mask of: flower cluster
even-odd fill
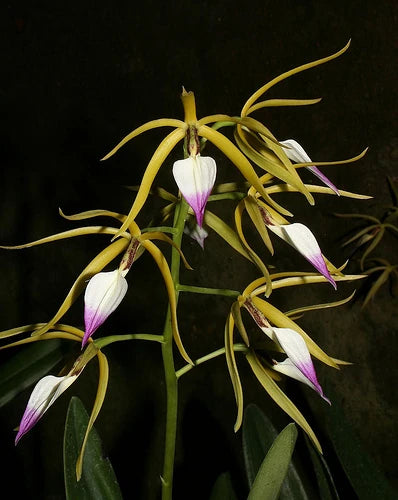
[[[299,143],[293,139],[278,140],[265,125],[251,116],[257,110],[271,106],[314,105],[319,99],[296,100],[282,99],[258,100],[275,84],[295,74],[336,58],[347,49],[348,45],[335,54],[293,69],[272,80],[254,93],[244,105],[239,116],[213,115],[197,119],[194,93],[183,90],[181,97],[185,114],[184,120],[170,119],[153,120],[133,130],[102,159],[108,159],[130,140],[151,129],[172,126],[172,131],[162,140],[150,159],[128,215],[102,210],[93,210],[65,217],[70,220],[84,220],[96,217],[107,217],[117,221],[119,226],[85,226],[13,248],[22,248],[85,234],[105,234],[113,236],[110,244],[88,264],[77,279],[57,312],[49,322],[23,329],[16,333],[31,332],[30,341],[67,337],[59,322],[79,294],[84,292],[84,332],[68,327],[66,332],[72,340],[81,342],[82,354],[68,373],[57,377],[50,375],[41,379],[33,390],[20,425],[16,441],[30,430],[57,398],[75,381],[89,361],[96,355],[104,367],[105,360],[101,350],[106,344],[120,339],[103,337],[94,341],[92,337],[117,308],[128,292],[127,276],[133,264],[145,250],[150,253],[163,277],[169,301],[169,314],[165,330],[170,326],[175,343],[181,355],[190,366],[195,366],[183,344],[178,327],[177,314],[178,293],[183,289],[172,261],[171,270],[165,257],[153,240],[160,240],[170,244],[177,264],[181,258],[187,268],[191,269],[180,248],[184,230],[204,248],[205,239],[212,231],[223,239],[235,250],[258,269],[260,277],[241,292],[237,292],[226,321],[224,350],[238,407],[236,429],[240,426],[243,408],[243,391],[235,358],[235,350],[243,350],[253,372],[270,395],[308,434],[320,449],[319,443],[305,419],[276,383],[284,375],[306,384],[328,402],[316,375],[312,356],[334,368],[345,362],[330,357],[322,351],[288,314],[272,306],[270,296],[276,288],[314,283],[329,282],[336,290],[336,282],[355,279],[359,276],[346,276],[324,256],[313,232],[301,222],[288,222],[291,212],[274,200],[273,193],[298,192],[313,206],[315,193],[362,198],[366,197],[338,189],[319,168],[326,165],[349,163],[360,159],[365,152],[343,161],[314,162]],[[244,227],[245,213],[272,255],[274,251],[270,232],[280,238],[305,258],[312,266],[311,271],[291,273],[282,272],[271,274],[268,267],[252,248],[249,229]],[[230,183],[216,185],[217,167],[214,158],[202,154],[209,143],[216,147],[243,176],[242,184]],[[159,170],[175,146],[183,140],[184,158],[175,161],[171,169],[179,192],[177,196],[154,185]],[[149,195],[157,195],[167,202],[159,215],[163,225],[174,216],[173,226],[150,226],[141,230],[136,223]],[[246,310],[271,344],[269,351],[256,348],[246,330],[242,317],[242,309]],[[234,215],[235,227],[230,226],[209,210],[208,203],[224,199],[237,200]],[[107,376],[103,375],[100,383],[92,423],[98,413],[105,393]],[[323,185],[305,184],[299,174],[301,168],[308,169]],[[234,142],[219,130],[224,127],[233,127]],[[239,332],[245,346],[237,346],[234,339],[235,327]],[[104,271],[105,267],[121,255],[119,265]],[[156,341],[167,344],[166,334]],[[324,305],[341,305],[345,300]],[[199,288],[184,286],[197,293]]]

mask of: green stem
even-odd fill
[[[177,426],[178,400],[178,382],[175,369],[173,351],[173,337],[171,325],[171,317],[170,308],[168,308],[163,335],[162,352],[166,390],[166,422],[165,437],[164,460],[162,479],[162,500],[171,500],[172,496],[173,475]],[[173,225],[175,229],[173,236],[173,242],[180,248],[186,218],[188,211],[188,205],[182,198],[176,207]],[[180,263],[181,258],[179,253],[173,246],[171,260],[171,273],[174,284],[176,288],[176,300],[178,303],[178,294]]]
[[[217,357],[221,355],[225,354],[225,346],[204,356],[194,361],[194,365],[188,364],[183,367],[176,372],[177,379],[181,377],[184,374],[188,372],[195,367],[201,364]],[[248,351],[248,347],[243,344],[234,344],[233,349],[235,351],[239,351],[244,352]]]
[[[113,335],[101,338],[94,341],[95,346],[100,349],[106,346],[115,342],[131,340],[142,340],[158,342],[162,343],[164,340],[162,335],[142,334],[126,334],[124,335]]]
[[[218,295],[237,298],[242,294],[237,291],[229,289],[219,289],[211,288],[186,285],[179,284],[176,288],[179,292],[187,292],[201,294],[214,295]]]

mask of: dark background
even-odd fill
[[[340,248],[341,239],[356,223],[333,218],[330,212],[363,212],[379,216],[390,200],[385,176],[397,176],[398,146],[395,106],[397,38],[396,33],[397,7],[393,1],[258,1],[246,2],[97,2],[8,2],[1,7],[1,102],[0,235],[2,244],[17,244],[75,227],[58,216],[58,206],[67,214],[99,207],[127,213],[132,194],[122,186],[137,184],[164,131],[152,131],[131,142],[112,159],[100,164],[99,159],[122,137],[144,121],[160,117],[183,118],[179,95],[182,85],[195,92],[199,117],[216,113],[238,114],[247,97],[266,81],[291,68],[338,51],[351,37],[352,47],[341,58],[283,82],[272,90],[269,97],[324,98],[319,105],[306,108],[274,108],[256,113],[279,139],[298,139],[313,159],[321,161],[351,157],[369,145],[368,155],[356,164],[328,168],[327,173],[338,187],[375,196],[369,202],[318,196],[316,208],[311,208],[297,195],[282,200],[315,232],[326,254],[339,266],[349,254]],[[347,417],[373,459],[392,483],[396,484],[396,425],[397,417],[396,374],[397,320],[396,303],[385,286],[375,301],[362,311],[358,302],[340,309],[305,316],[301,324],[329,354],[355,363],[339,372],[318,367],[321,382],[329,381]],[[109,392],[97,426],[127,498],[156,498],[162,461],[163,383],[159,346],[140,343],[114,345],[107,350],[111,368]],[[188,374],[181,384],[181,428],[176,465],[176,498],[206,498],[217,474],[231,469],[239,492],[244,491],[240,434],[234,435],[235,404],[223,358]],[[106,236],[92,236],[32,249],[0,253],[2,329],[50,319],[85,264],[110,241]],[[62,499],[62,428],[69,397],[76,393],[90,409],[96,385],[96,368],[90,366],[79,380],[15,450],[13,428],[19,423],[30,389],[1,409],[2,486],[28,498]],[[102,334],[161,331],[166,304],[163,284],[146,254],[130,274],[130,292],[117,313],[102,328]],[[204,253],[189,240],[184,244],[195,273],[183,278],[202,285],[242,288],[258,274],[213,235],[209,236]],[[181,329],[188,350],[194,358],[222,345],[224,320],[231,302],[200,296],[191,307],[185,297],[181,302]],[[286,309],[346,297],[355,285],[340,285],[337,294],[325,286],[275,293],[275,303]],[[255,401],[282,426],[285,421],[242,362],[246,403]],[[308,269],[308,265],[285,246],[277,245],[280,268]],[[212,151],[220,167],[219,182],[238,177],[235,171],[219,153]],[[306,402],[322,422],[325,410],[310,391],[303,390]],[[159,183],[172,191],[171,156],[160,172]],[[82,303],[79,299],[64,321],[81,326]],[[383,257],[396,258],[396,239],[390,238],[383,247]],[[293,399],[302,397],[296,383],[289,386]],[[144,223],[150,219],[150,210],[139,219]]]

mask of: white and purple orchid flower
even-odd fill
[[[93,334],[105,321],[109,316],[120,304],[127,292],[128,288],[128,284],[125,278],[131,267],[136,257],[140,245],[138,239],[132,238],[130,243],[124,254],[118,269],[108,272],[101,272],[94,275],[89,281],[85,292],[84,301],[85,306],[84,311],[85,333],[82,342],[82,349],[88,340]]]
[[[278,328],[274,327],[271,329],[273,337],[286,353],[287,357],[284,361],[280,362],[273,361],[274,363],[273,369],[285,375],[295,379],[307,385],[317,392],[322,398],[330,404],[330,400],[325,397],[322,389],[318,381],[314,366],[310,354],[303,338],[298,333],[291,329],[285,328]]]
[[[23,435],[25,435],[40,419],[43,415],[56,400],[76,379],[81,372],[81,369],[79,373],[74,373],[72,372],[66,376],[58,377],[50,375],[43,378],[37,383],[32,392],[20,423],[18,432],[15,439],[15,444],[17,444]]]
[[[336,289],[336,284],[329,271],[316,238],[308,227],[301,223],[283,224],[278,224],[267,210],[263,207],[259,205],[259,209],[263,220],[267,228],[294,248],[324,276],[332,285]]]
[[[308,163],[312,161],[303,148],[298,142],[292,139],[287,140],[278,142],[284,147],[284,151],[287,157],[292,161],[299,163]],[[327,186],[331,189],[339,196],[341,196],[336,186],[314,165],[305,167],[310,171],[318,178]]]
[[[119,269],[109,272],[102,272],[95,275],[90,279],[86,289],[84,299],[85,307],[84,311],[85,333],[82,342],[82,348],[86,344],[88,340],[93,334],[105,321],[109,316],[120,304],[127,292],[128,285],[123,272]]]
[[[183,196],[192,209],[195,214],[198,225],[201,228],[203,224],[204,213],[206,204],[215,182],[217,169],[215,160],[210,157],[203,157],[199,154],[194,154],[183,160],[176,161],[173,166],[173,174],[177,185]]]
[[[273,360],[273,369],[287,376],[297,380],[309,386],[321,396],[326,401],[330,404],[330,400],[324,395],[322,388],[318,381],[314,366],[307,346],[301,335],[295,331],[289,328],[280,328],[271,326],[263,314],[253,304],[250,300],[245,303],[246,308],[260,329],[272,340],[282,348],[288,358],[280,362]]]

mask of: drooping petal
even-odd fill
[[[76,379],[78,374],[59,377],[50,375],[43,378],[38,382],[33,390],[22,418],[15,440],[16,445],[21,438],[25,434],[34,426],[47,410],[55,401]]]
[[[300,144],[296,140],[288,139],[290,140],[280,141],[281,145],[285,146],[284,151],[288,158],[292,161],[299,163],[306,163],[312,161]],[[309,170],[327,186],[333,190],[336,194],[340,196],[340,194],[337,188],[315,165],[306,167]]]
[[[208,236],[208,232],[202,227],[195,223],[193,227],[186,225],[184,229],[184,233],[191,237],[193,239],[200,245],[203,250],[204,248],[204,241],[207,237]]]
[[[214,159],[210,157],[203,157],[196,155],[185,159],[176,161],[173,166],[173,174],[178,187],[187,202],[191,207],[195,214],[199,226],[202,227],[205,206],[215,182],[217,169]]]
[[[316,386],[297,368],[289,358],[287,358],[281,362],[273,362],[275,363],[273,367],[274,370],[307,385],[320,394],[321,397],[331,405],[330,401],[323,393],[321,394]]]
[[[118,306],[126,294],[128,287],[127,281],[119,270],[109,272],[102,272],[97,274],[91,278],[87,286],[84,299],[85,305],[84,315],[85,325],[85,334],[81,345],[84,346],[89,338]]]
[[[308,227],[300,223],[287,224],[279,225],[266,223],[267,227],[285,241],[292,246],[312,264],[333,286],[336,290],[336,284],[329,272],[317,241],[315,237]]]
[[[287,362],[278,363],[273,367],[278,371],[304,382],[318,392],[322,398],[329,401],[324,395],[321,387],[318,381],[313,363],[307,346],[303,338],[298,333],[291,329],[287,328],[279,328],[273,327],[272,329],[275,339],[285,352],[292,365],[292,366]],[[295,369],[297,369],[300,373],[299,375]]]

